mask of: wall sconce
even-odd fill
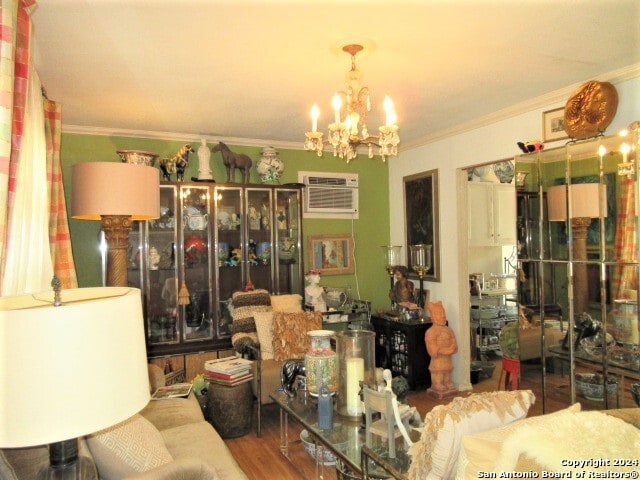
[[[586,259],[587,261],[586,244],[587,231],[593,218],[606,218],[607,214],[606,199],[606,185],[595,183],[586,183],[582,184],[571,184],[568,188],[572,195],[567,200],[567,185],[561,185],[548,187],[547,192],[548,218],[549,222],[566,222],[569,217],[566,212],[571,211],[570,222],[573,239],[573,259],[577,261],[573,264],[574,304],[574,311],[578,314],[587,311],[587,295],[588,291]]]

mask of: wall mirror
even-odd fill
[[[516,175],[526,178],[517,192],[518,300],[522,312],[518,334],[519,355],[521,366],[521,386],[534,385],[542,392],[543,410],[549,413],[579,401],[585,409],[624,408],[638,406],[631,390],[640,387],[640,335],[637,304],[638,296],[638,130],[625,136],[604,136],[577,142],[570,142],[562,147],[522,155],[516,158]]]

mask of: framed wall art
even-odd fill
[[[405,219],[407,264],[409,272],[413,272],[409,247],[412,245],[421,244],[431,245],[431,265],[424,280],[440,282],[440,252],[439,229],[439,196],[438,191],[439,187],[438,170],[431,170],[425,172],[404,177]],[[415,274],[409,273],[415,279]]]
[[[322,275],[351,274],[355,272],[354,263],[354,245],[353,238],[349,235],[322,235],[320,236],[310,236],[308,240],[309,244],[310,259],[309,264],[311,269],[320,271]]]
[[[564,106],[556,109],[546,111],[542,113],[543,135],[543,142],[550,142],[569,138],[564,128]]]

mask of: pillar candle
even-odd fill
[[[361,401],[359,396],[360,388],[360,381],[364,381],[364,359],[355,357],[353,358],[348,358],[346,362],[346,380],[347,384],[346,393],[347,412],[349,415],[356,416],[362,414]]]

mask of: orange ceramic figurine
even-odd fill
[[[429,368],[431,375],[431,386],[428,390],[428,393],[438,398],[442,398],[458,391],[452,381],[452,377],[453,365],[450,357],[459,350],[454,333],[446,324],[446,318],[442,302],[439,301],[435,303],[429,302],[428,306],[433,326],[428,329],[425,334],[425,342],[427,350],[431,358]]]

